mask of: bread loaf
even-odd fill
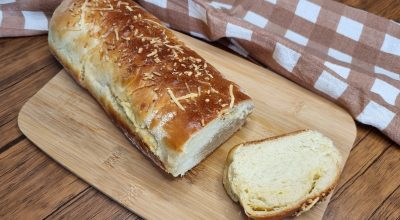
[[[163,170],[175,176],[182,175],[201,161],[242,126],[253,107],[251,99],[234,83],[226,79],[211,65],[175,37],[172,31],[163,26],[160,21],[132,1],[102,0],[64,0],[54,13],[50,23],[48,40],[51,51],[75,80],[97,100],[109,116],[137,148]]]
[[[256,219],[279,219],[294,215],[298,215],[303,212],[308,210],[318,202],[323,200],[333,189],[338,179],[340,171],[341,158],[340,154],[330,139],[315,131],[306,130],[268,139],[241,144],[233,148],[228,155],[224,172],[223,184],[230,197],[235,201],[240,203],[249,217]]]

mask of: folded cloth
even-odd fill
[[[61,0],[45,0],[47,1],[39,0],[0,0],[0,37],[28,36],[34,35],[43,34],[47,33],[48,27],[48,21],[55,8],[60,4]]]
[[[143,7],[158,17],[170,27],[209,41],[228,39],[230,48],[245,57],[254,59],[296,83],[333,101],[348,110],[357,121],[376,127],[400,145],[400,117],[399,113],[400,101],[400,24],[377,16],[330,0],[166,0],[137,0]],[[41,34],[47,31],[48,17],[61,0],[42,1],[38,0],[0,0],[0,36],[15,36]]]

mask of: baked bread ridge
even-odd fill
[[[131,1],[64,0],[55,11],[49,25],[49,42],[50,50],[63,65],[74,79],[96,99],[116,125],[121,128],[132,143],[161,168],[174,176],[182,175],[196,165],[240,128],[254,107],[250,98],[234,83],[226,79],[211,65],[177,39],[172,32],[161,25],[160,21]]]
[[[333,144],[331,140],[320,133],[316,131],[306,129],[282,135],[272,137],[260,140],[252,141],[236,145],[229,152],[225,164],[223,176],[223,184],[227,193],[235,202],[239,202],[248,216],[253,219],[263,219],[267,220],[276,219],[281,219],[287,217],[300,215],[300,214],[309,210],[316,204],[323,201],[334,189],[337,184],[339,178],[341,167],[341,158],[340,154]],[[267,211],[267,207],[257,207],[260,208],[266,208],[262,211],[256,211],[251,208],[249,202],[245,197],[240,194],[244,192],[237,191],[238,185],[233,182],[236,181],[232,179],[232,175],[236,175],[238,173],[232,174],[232,164],[235,160],[235,156],[240,149],[253,147],[262,144],[300,136],[305,134],[306,135],[318,135],[315,137],[324,139],[330,144],[329,148],[333,158],[332,164],[334,164],[335,169],[334,173],[325,175],[331,175],[330,181],[326,184],[317,192],[314,191],[319,180],[324,178],[324,176],[318,173],[318,179],[312,178],[313,182],[311,189],[307,195],[302,198],[283,207],[283,209],[275,209],[275,207]],[[247,189],[247,193],[252,190]],[[315,173],[311,175],[315,177]],[[261,152],[257,153],[261,155]],[[271,167],[273,170],[275,167]],[[278,179],[274,181],[280,181]],[[273,198],[272,200],[277,198]]]

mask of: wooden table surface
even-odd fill
[[[0,219],[57,219],[61,218],[82,219],[92,218],[101,219],[135,219],[140,218],[114,202],[92,187],[87,184],[45,155],[20,132],[17,125],[17,115],[23,104],[62,68],[51,55],[48,49],[46,36],[0,39]],[[358,132],[354,146],[340,179],[337,189],[333,196],[325,215],[324,219],[400,219],[400,147],[384,136],[378,130],[365,125],[357,124]],[[400,0],[340,0],[345,3],[400,22]]]

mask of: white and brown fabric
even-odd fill
[[[264,64],[278,73],[310,90],[322,95],[347,109],[355,119],[362,123],[372,125],[400,144],[400,24],[377,16],[330,0],[166,0],[137,0],[142,6],[165,22],[170,27],[209,41],[228,39],[230,48],[243,56],[254,59]],[[30,35],[45,33],[49,16],[60,0],[45,1],[37,0],[0,0],[0,37]]]

